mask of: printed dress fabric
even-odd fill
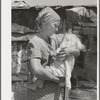
[[[19,83],[16,85],[15,94],[16,99],[14,100],[63,100],[61,93],[60,88],[58,84],[51,81],[45,81],[42,88],[37,88],[34,90],[24,87],[24,83]],[[34,36],[30,41],[28,45],[28,58],[31,59],[35,58],[39,58],[41,59],[41,63],[44,67],[48,62],[49,54],[49,49],[47,43],[44,43],[46,42],[37,36]]]
[[[14,96],[14,100],[63,100],[63,98],[60,90],[59,85],[53,82],[47,81],[45,81],[44,84],[43,88],[38,88],[35,90],[29,89],[23,86],[25,85],[21,82],[17,82],[15,85]]]

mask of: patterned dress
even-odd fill
[[[34,90],[24,87],[23,83],[21,83],[18,85],[17,86],[16,92],[15,95],[16,93],[16,97],[17,99],[15,100],[62,100],[62,96],[60,90],[60,88],[58,84],[51,81],[45,81],[42,88],[36,88],[36,90]],[[49,56],[49,49],[47,43],[42,39],[37,36],[34,36],[30,41],[28,45],[28,59],[31,59],[36,58],[41,59],[41,63],[44,67],[48,62]]]

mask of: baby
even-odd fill
[[[69,53],[71,49],[76,49],[80,50],[80,51],[85,49],[84,45],[82,44],[80,40],[76,35],[72,34],[65,33],[64,35],[60,34],[56,35],[55,33],[54,35],[50,37],[51,41],[52,48],[49,44],[47,44],[50,49],[51,52],[50,53],[51,57],[52,55],[53,57],[54,58],[52,64],[51,62],[50,66],[48,66],[44,67],[48,70],[54,75],[58,77],[66,77],[66,84],[69,89],[71,88],[71,84],[70,80],[71,76],[71,73],[73,69],[75,61],[75,57],[71,54]],[[44,81],[40,79],[38,79],[35,75],[33,78],[33,84],[27,85],[28,88],[35,90],[37,87],[42,88],[43,86]],[[60,54],[58,53],[64,49],[66,49],[66,52],[68,52],[67,56],[63,57],[64,58],[60,58],[56,55]],[[52,52],[55,51],[54,55],[53,56]]]

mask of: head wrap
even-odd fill
[[[36,20],[40,26],[43,22],[45,23],[52,22],[59,20],[60,20],[60,16],[51,8],[50,7],[46,7],[40,11],[37,18],[36,19]]]

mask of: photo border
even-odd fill
[[[0,18],[1,26],[1,32],[0,36],[1,40],[1,53],[0,51],[1,62],[0,60],[1,66],[0,70],[1,74],[1,79],[0,77],[1,83],[0,87],[1,89],[1,96],[0,94],[1,100],[10,100],[11,98],[11,66],[10,68],[11,64],[11,1],[3,0],[1,2],[0,0],[1,8],[1,20]],[[98,47],[100,46],[99,41],[100,36],[99,35],[99,28],[100,30],[99,22],[100,24],[99,17],[100,17],[99,14],[100,13],[99,6],[100,8],[99,4],[99,0],[97,0],[97,100],[99,100],[99,95],[100,95],[99,91],[100,89],[99,84],[100,80],[99,73],[100,72],[99,65],[100,60],[99,57],[100,54],[99,53],[100,48]]]

